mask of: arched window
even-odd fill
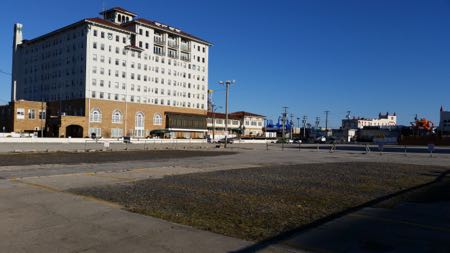
[[[140,128],[144,128],[144,114],[141,112],[137,112],[136,114],[135,121],[135,125],[136,129]]]
[[[118,21],[121,22],[122,22],[122,15],[120,14],[118,14]]]
[[[153,125],[162,125],[162,118],[161,114],[157,113],[155,113],[153,117]]]
[[[141,112],[137,112],[135,116],[135,125],[134,136],[137,137],[144,137],[145,130],[144,129],[144,123],[145,117],[143,113]]]
[[[112,123],[122,123],[122,113],[118,110],[114,110],[112,114]]]
[[[91,122],[101,122],[102,116],[101,111],[97,108],[95,108],[91,110],[90,119]]]

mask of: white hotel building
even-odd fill
[[[174,137],[187,138],[203,137],[206,130],[207,97],[208,85],[208,56],[210,43],[174,27],[142,18],[137,18],[135,13],[116,7],[100,13],[104,18],[88,18],[30,40],[23,40],[22,24],[16,24],[14,29],[12,90],[11,101],[23,100],[45,102],[47,106],[46,131],[48,136],[73,137],[85,137],[95,132],[97,136],[116,137],[127,135],[143,137],[155,134]]]
[[[397,117],[396,113],[392,114],[387,113],[385,114],[379,113],[379,114],[378,118],[372,119],[357,117],[351,118],[347,118],[342,120],[342,128],[345,129],[361,129],[365,127],[370,127],[389,128],[397,126]]]

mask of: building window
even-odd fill
[[[141,112],[137,112],[135,118],[135,129],[134,136],[139,137],[144,137],[144,120],[145,118],[143,113]]]
[[[46,112],[44,111],[40,111],[39,114],[39,119],[45,119],[46,117]]]
[[[92,122],[101,122],[102,116],[101,111],[99,109],[95,108],[91,111],[90,120]]]
[[[33,109],[29,109],[28,112],[28,119],[35,119],[36,114],[35,116],[35,110]]]
[[[95,134],[96,137],[101,137],[101,128],[91,128],[89,129],[90,135]]]
[[[153,117],[153,125],[162,125],[162,118],[161,114],[157,113],[155,113]]]
[[[16,114],[16,118],[19,119],[23,119],[25,118],[24,114],[25,116],[25,112],[24,108],[17,108]]]
[[[112,114],[112,123],[122,123],[122,113],[118,110],[114,110]]]
[[[163,48],[158,46],[154,46],[154,54],[161,55],[163,55]]]
[[[119,128],[112,128],[111,131],[111,137],[116,138],[122,137],[123,135],[123,129]]]

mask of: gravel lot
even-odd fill
[[[116,151],[112,152],[108,151],[102,152],[84,152],[80,153],[66,152],[33,153],[0,154],[0,166],[14,166],[27,165],[50,164],[69,164],[92,163],[117,162],[122,161],[149,160],[192,157],[203,156],[208,157],[221,155],[234,154],[233,152],[209,151],[195,151],[173,150],[153,150],[149,151]]]
[[[78,189],[71,189],[74,193],[92,196],[121,204],[130,211],[153,216],[175,222],[189,225],[202,229],[249,240],[261,240],[312,222],[316,220],[389,194],[434,180],[446,168],[416,165],[353,162],[355,163],[333,163],[289,165],[254,168],[170,176],[160,179],[150,179],[127,184]]]

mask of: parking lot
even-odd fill
[[[6,251],[49,252],[107,251],[112,252],[136,251],[183,252],[190,251],[227,252],[232,251],[253,252],[257,249],[263,252],[280,252],[308,250],[302,242],[306,239],[288,240],[281,231],[306,232],[294,230],[296,226],[303,227],[313,223],[315,228],[328,221],[326,217],[332,217],[341,211],[349,210],[370,201],[435,180],[450,165],[450,156],[445,154],[407,154],[406,159],[404,153],[369,153],[341,150],[331,153],[326,149],[297,149],[293,146],[284,150],[277,144],[267,146],[263,144],[232,144],[229,149],[217,148],[214,144],[201,149],[195,145],[178,150],[170,147],[154,150],[114,152],[110,151],[84,152],[67,154],[55,153],[31,153],[36,158],[19,159],[31,155],[27,153],[11,153],[5,155],[16,161],[0,166],[0,236],[5,239],[0,242],[0,247]],[[251,203],[256,205],[266,198],[274,204],[273,212],[259,214],[254,221],[261,225],[268,224],[268,217],[289,217],[276,209],[284,202],[282,196],[259,194],[259,192],[276,192],[274,187],[278,185],[281,192],[291,190],[293,196],[302,196],[302,191],[314,190],[317,194],[311,199],[324,203],[325,209],[317,208],[305,201],[303,215],[295,215],[303,223],[289,223],[286,227],[273,225],[270,230],[259,230],[257,225],[246,222],[246,216],[233,214],[233,207],[244,207]],[[131,207],[126,203],[113,198],[87,193],[85,189],[109,189],[113,192],[127,185],[132,188],[110,195],[125,200],[132,199],[136,196],[148,196],[141,203],[152,200],[151,193],[133,194],[141,182],[149,182],[150,188],[165,194],[157,194],[158,206],[182,214],[173,207],[183,202],[173,202],[173,195],[178,193],[186,200],[202,191],[207,202],[212,201],[203,212],[196,212],[195,208],[178,217],[193,221],[191,214],[196,217],[197,224],[173,219],[162,212],[158,215],[136,211],[139,206]],[[224,224],[209,223],[210,227],[198,224],[208,219],[205,213],[213,213],[218,202],[229,207],[216,209],[216,215],[223,215],[219,211],[230,212],[230,217],[243,217],[241,227],[249,229],[243,234],[229,233],[234,218]],[[352,191],[361,191],[358,185],[370,187],[364,190],[363,198],[348,199]],[[384,187],[382,176],[377,180],[377,175],[389,175],[390,183]],[[329,199],[328,189],[345,199]],[[351,188],[340,188],[332,183],[349,184]],[[291,183],[306,180],[300,189]],[[367,172],[358,169],[365,163],[373,164],[365,167]],[[250,217],[258,213],[244,208]],[[321,183],[329,183],[329,188],[320,187]],[[294,204],[285,210],[295,210]],[[193,201],[188,201],[194,206],[201,207]],[[374,180],[373,184],[359,183]],[[255,187],[246,193],[246,187]],[[346,206],[333,205],[338,202]],[[255,235],[254,230],[262,231]],[[343,167],[338,164],[350,164]]]

